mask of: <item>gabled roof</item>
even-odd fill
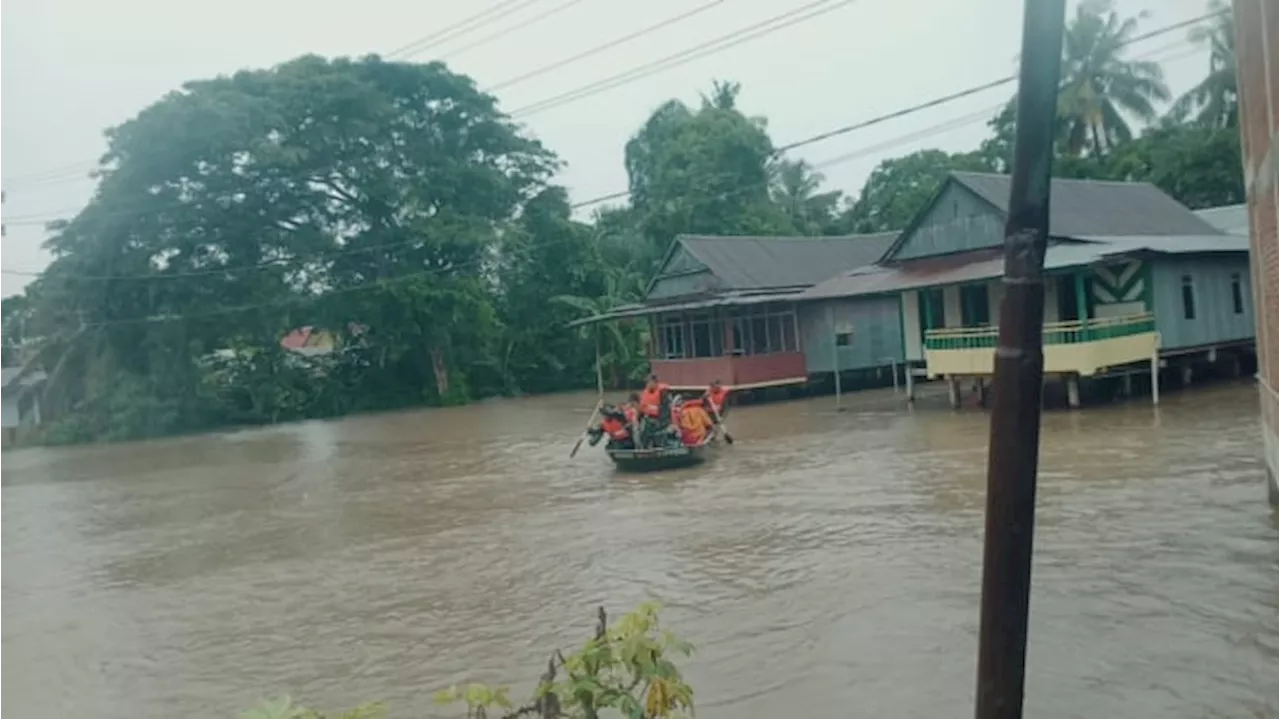
[[[986,248],[967,252],[910,259],[891,265],[876,265],[847,272],[816,285],[795,297],[801,301],[897,292],[913,289],[994,279],[1003,275],[1004,248]],[[1089,265],[1122,257],[1154,254],[1175,255],[1197,255],[1221,253],[1247,253],[1249,238],[1231,235],[1209,234],[1205,235],[1142,236],[1091,236],[1078,238],[1085,241],[1052,241],[1046,252],[1045,271],[1054,271]]]
[[[1243,204],[1237,204],[1211,208],[1207,208],[1195,211],[1196,215],[1221,231],[1230,234],[1247,235],[1249,231],[1249,221],[1247,205]]]
[[[1050,234],[1059,237],[1079,237],[1091,235],[1126,236],[1153,235],[1213,235],[1218,229],[1150,183],[1088,180],[1053,178],[1050,199]],[[1011,184],[1011,176],[990,173],[952,172],[951,177],[997,209],[1003,215],[1007,215]]]
[[[675,240],[704,265],[719,281],[720,289],[726,291],[808,287],[830,277],[835,273],[869,264],[881,257],[896,237],[897,232],[865,235],[809,237],[712,236],[682,235]]]

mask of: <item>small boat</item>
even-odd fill
[[[698,465],[706,461],[714,451],[715,439],[711,437],[696,445],[675,447],[663,447],[640,449],[606,449],[607,453],[620,471],[633,472],[649,472],[676,469]]]

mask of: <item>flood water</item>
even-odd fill
[[[888,391],[847,395],[843,414],[826,398],[737,408],[728,419],[738,443],[705,468],[662,475],[616,476],[599,448],[565,457],[595,398],[587,394],[497,402],[463,408],[368,416],[150,443],[5,453],[3,471],[3,710],[24,717],[230,717],[262,696],[285,693],[332,711],[379,699],[398,717],[446,715],[431,703],[432,690],[460,680],[488,680],[528,691],[552,649],[579,645],[589,634],[598,603],[620,613],[649,598],[664,603],[664,621],[699,647],[687,668],[701,717],[946,717],[971,715],[975,671],[987,422],[976,409],[956,413],[930,401],[909,412]],[[1277,531],[1262,481],[1255,389],[1235,383],[1166,394],[1158,411],[1143,402],[1045,414],[1027,686],[1029,717],[1275,717],[1277,713]]]

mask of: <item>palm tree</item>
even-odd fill
[[[644,351],[648,343],[648,325],[644,322],[602,322],[595,326],[583,326],[578,329],[584,338],[593,337],[597,343],[601,367],[608,374],[610,386],[616,388],[625,386],[625,381],[639,379],[647,371],[647,361]],[[604,293],[597,297],[562,295],[553,297],[552,301],[577,310],[583,318],[596,316],[641,299],[644,289],[643,275],[628,268],[615,268],[607,273]]]
[[[1124,46],[1133,38],[1138,26],[1136,18],[1121,18],[1113,8],[1112,0],[1086,0],[1079,5],[1074,19],[1065,30],[1063,52],[1063,81],[1059,96],[1059,114],[1065,123],[1066,150],[1078,155],[1089,146],[1098,157],[1116,144],[1131,139],[1133,135],[1126,115],[1149,123],[1156,118],[1155,104],[1170,99],[1158,62],[1127,60],[1122,56]]]
[[[780,159],[770,166],[770,197],[786,214],[797,231],[803,234],[822,234],[838,212],[842,194],[839,190],[822,193],[818,192],[825,178],[804,160],[793,160]]]
[[[1229,8],[1222,0],[1212,0],[1209,6],[1212,11],[1219,13],[1212,23],[1195,27],[1189,33],[1189,38],[1192,42],[1208,46],[1210,51],[1208,75],[1178,99],[1170,109],[1169,117],[1176,121],[1190,121],[1198,125],[1214,128],[1234,127],[1237,123],[1238,103],[1234,36],[1234,21]]]

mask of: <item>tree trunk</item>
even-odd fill
[[[442,351],[438,348],[431,348],[429,352],[433,371],[435,376],[437,389],[441,401],[445,400],[448,394],[449,388],[448,368]]]
[[[1103,151],[1102,138],[1099,132],[1097,122],[1091,122],[1090,127],[1094,148],[1094,154],[1095,158],[1101,160],[1103,156]]]

